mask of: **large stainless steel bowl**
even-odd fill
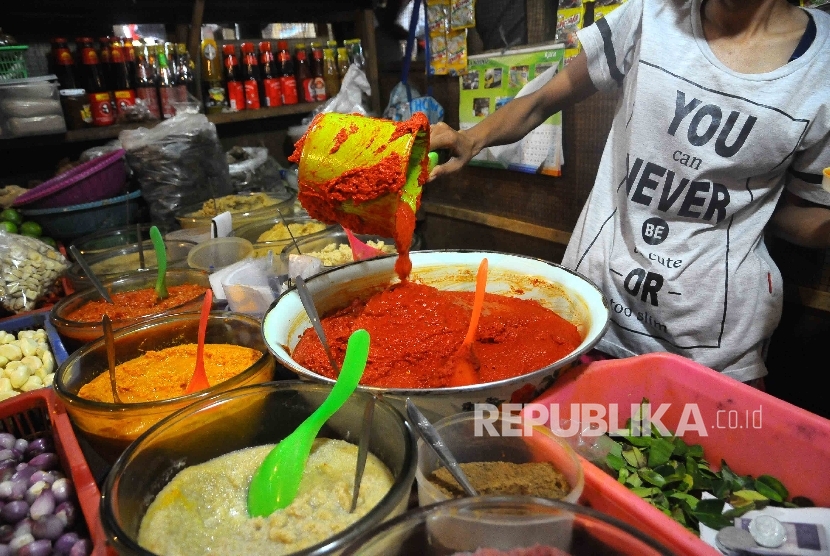
[[[573,353],[543,368],[514,378],[469,386],[425,389],[384,388],[361,386],[362,390],[385,394],[388,400],[402,410],[405,397],[411,397],[428,417],[435,419],[471,409],[475,403],[525,402],[536,397],[556,380],[562,371],[577,364],[581,355],[590,350],[604,334],[609,323],[609,310],[607,301],[595,284],[579,274],[551,262],[519,255],[480,251],[419,251],[410,253],[413,267],[410,279],[422,282],[442,290],[471,291],[475,290],[475,275],[483,256],[488,258],[487,292],[537,301],[577,326],[584,340]],[[384,257],[335,268],[310,278],[306,282],[321,315],[348,305],[354,298],[364,298],[399,280],[394,271],[395,257]],[[267,346],[282,365],[306,379],[331,384],[335,382],[302,366],[292,359],[291,355],[302,334],[311,324],[295,289],[291,289],[278,298],[269,309],[263,320],[263,332]]]

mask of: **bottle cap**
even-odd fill
[[[278,49],[283,50],[287,50],[288,48],[288,41],[284,40],[278,40],[277,45]]]
[[[231,55],[235,54],[235,45],[231,44],[224,44],[222,48],[223,54],[227,55]]]
[[[248,42],[244,42],[240,44],[240,48],[241,52],[248,53],[253,53],[254,51],[254,47],[253,43]]]
[[[758,547],[751,535],[747,530],[732,526],[728,526],[723,528],[717,532],[715,540],[718,549],[727,555],[736,554],[741,554],[748,549]]]
[[[759,515],[751,520],[748,526],[748,530],[752,537],[758,545],[769,548],[777,548],[784,544],[786,540],[786,531],[782,523],[777,519],[769,515]]]
[[[298,43],[295,45],[295,49],[298,50],[304,50],[305,48],[305,44],[303,43]]]
[[[271,51],[271,43],[268,41],[261,41],[259,44],[259,49],[261,52],[264,51]]]

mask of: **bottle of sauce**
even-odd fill
[[[307,55],[305,44],[301,43],[295,45],[295,68],[297,84],[300,94],[300,100],[306,103],[315,102],[315,92],[313,88],[313,78],[309,61]]]
[[[126,61],[130,75],[135,79],[136,71],[136,58],[134,49],[132,39],[124,36],[121,40],[123,55]]]
[[[226,87],[229,106],[232,111],[245,110],[245,103],[244,90],[240,75],[239,64],[236,55],[235,45],[231,44],[224,44],[223,49]]]
[[[202,72],[202,93],[206,114],[213,114],[222,112],[226,105],[226,98],[225,89],[222,82],[222,76],[221,63],[216,43],[213,38],[205,38],[201,44]]]
[[[245,100],[245,108],[249,110],[259,109],[261,107],[260,94],[260,86],[261,82],[259,66],[253,43],[249,42],[243,42],[240,46],[240,50],[242,55],[241,74],[243,85]]]
[[[51,64],[51,71],[57,76],[59,83],[59,95],[68,130],[85,128],[92,124],[91,111],[87,96],[79,77],[74,58],[69,48],[67,38],[56,37],[52,39]]]
[[[280,83],[280,76],[269,41],[260,41],[259,46],[260,59],[259,57],[261,80],[261,95],[264,106],[269,107],[273,107],[282,105],[282,97]]]
[[[80,76],[89,101],[92,118],[93,126],[111,126],[115,121],[112,96],[106,83],[101,65],[92,38],[83,37],[76,40],[81,63],[80,68]]]
[[[163,119],[171,118],[176,115],[175,107],[173,103],[179,101],[180,97],[175,80],[175,74],[170,66],[164,46],[160,45],[156,47],[156,54],[158,61],[158,77],[157,81],[160,107]]]
[[[99,63],[102,70],[104,81],[109,90],[112,91],[112,74],[110,50],[110,36],[104,36],[98,38],[99,49],[98,47],[99,59]]]
[[[116,109],[116,116],[119,121],[123,121],[127,119],[131,107],[135,105],[136,96],[133,76],[130,72],[124,52],[124,48],[119,38],[112,38],[110,44],[110,72],[112,81],[113,93]]]
[[[196,96],[195,81],[195,65],[184,43],[177,43],[176,47],[177,51],[177,84],[183,87],[185,98],[182,99],[183,103],[188,101],[188,94]]]
[[[312,80],[312,91],[314,100],[318,102],[324,101],[328,98],[326,92],[326,86],[324,78],[324,56],[322,46],[318,43],[311,42],[311,49],[312,56],[311,60]]]
[[[334,97],[339,91],[341,83],[337,65],[335,49],[331,43],[337,44],[335,41],[329,41],[326,48],[323,51],[323,77],[325,84],[326,95],[330,98]]]
[[[282,96],[282,102],[285,106],[299,103],[299,95],[297,83],[295,76],[294,66],[292,57],[288,49],[288,41],[281,40],[277,42],[278,50],[277,59],[280,76],[280,89]]]
[[[145,45],[135,47],[136,59],[136,72],[135,76],[136,96],[147,108],[152,119],[161,119],[161,114],[155,80],[155,74],[149,58],[148,49],[149,48]]]
[[[342,81],[346,74],[350,65],[349,52],[346,46],[337,48],[337,63],[338,73],[342,83]]]

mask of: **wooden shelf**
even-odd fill
[[[268,108],[263,108],[256,110],[248,110],[207,115],[209,121],[217,125],[255,120],[310,113],[323,103],[297,103],[299,104]],[[135,129],[141,127],[152,128],[161,121],[144,122],[67,131],[63,140],[68,143],[104,140],[118,137],[120,132],[127,129]]]

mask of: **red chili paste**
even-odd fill
[[[462,344],[470,321],[474,292],[443,291],[420,283],[402,282],[372,296],[365,302],[358,300],[321,320],[336,361],[342,362],[349,334],[362,327],[369,332],[371,339],[369,359],[360,384],[394,388],[432,388],[449,386],[455,370],[453,356]],[[472,346],[473,360],[478,362],[480,383],[486,383],[522,375],[544,367],[572,353],[583,340],[575,326],[535,301],[487,293],[485,298],[475,340]],[[291,357],[306,368],[331,378],[337,378],[313,329],[304,332]]]
[[[81,322],[100,322],[105,314],[113,321],[125,320],[160,313],[184,304],[204,294],[207,289],[203,286],[192,284],[181,285],[168,287],[168,297],[156,304],[156,291],[152,288],[110,294],[114,303],[110,304],[102,300],[89,302],[66,316],[66,320]]]

